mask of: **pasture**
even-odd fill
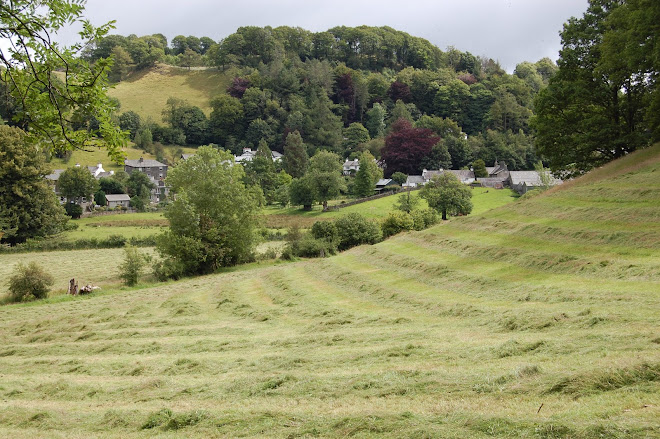
[[[145,438],[269,437],[564,438],[651,438],[660,436],[660,235],[660,146],[634,154],[562,187],[479,214],[454,219],[424,231],[401,234],[374,246],[362,246],[327,259],[273,264],[72,300],[0,307],[0,371],[0,436],[13,438],[62,437]]]

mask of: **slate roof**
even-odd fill
[[[106,194],[105,197],[108,202],[130,201],[130,196],[127,194]]]
[[[376,183],[376,187],[383,187],[388,185],[392,183],[394,181],[391,179],[381,179]]]
[[[163,167],[168,166],[156,160],[150,159],[140,159],[136,160],[125,160],[124,162],[126,166],[137,168],[142,167],[142,168],[151,167]]]
[[[64,169],[55,169],[52,173],[45,176],[45,178],[52,181],[56,181],[58,180],[60,175],[66,170]]]
[[[514,186],[522,185],[524,183],[528,186],[538,186],[542,185],[540,176],[537,171],[509,171],[511,185]],[[555,185],[563,183],[561,180],[550,177],[550,185]]]
[[[475,176],[473,171],[467,170],[446,170],[445,172],[452,174],[457,177],[461,182],[466,181],[470,179],[474,180]]]
[[[420,175],[409,175],[407,178],[405,185],[409,185],[414,184],[421,185],[425,183],[425,182],[424,178]]]

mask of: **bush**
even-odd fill
[[[431,226],[439,222],[439,218],[437,212],[432,209],[429,208],[425,209],[415,210],[410,213],[414,222],[414,226],[413,229],[417,231],[422,230]]]
[[[77,204],[73,203],[66,203],[65,206],[65,210],[66,212],[71,218],[76,219],[80,218],[83,212],[83,210],[81,206]]]
[[[125,254],[123,263],[119,266],[120,273],[120,277],[124,282],[125,285],[130,286],[137,284],[144,267],[148,261],[149,257],[140,252],[137,248],[128,245],[125,249]]]
[[[339,241],[339,249],[344,250],[358,245],[367,244],[374,244],[382,240],[382,230],[377,222],[367,219],[358,213],[351,213],[336,220],[335,223],[338,233]]]
[[[323,239],[329,242],[338,242],[338,233],[336,225],[332,222],[328,221],[318,221],[313,224],[311,229],[311,233],[314,238],[319,239]]]
[[[414,226],[414,221],[412,216],[408,213],[401,211],[391,211],[388,215],[382,222],[381,226],[384,238],[397,234],[403,231],[413,230]]]
[[[316,238],[311,234],[307,234],[298,242],[298,247],[297,256],[304,257],[321,257],[335,254],[337,250],[337,246],[336,241],[329,241],[325,239],[320,239]]]
[[[13,302],[25,302],[45,298],[54,281],[53,277],[35,262],[30,262],[28,265],[18,264],[9,280],[9,299]]]

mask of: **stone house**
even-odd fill
[[[128,208],[130,204],[130,196],[127,194],[107,194],[105,197],[107,202],[107,206],[110,210],[120,206]]]
[[[149,178],[154,187],[151,192],[151,197],[150,201],[153,203],[158,203],[165,200],[169,195],[169,188],[166,186],[164,181],[167,175],[168,165],[152,159],[144,159],[141,157],[137,160],[125,160],[124,165],[125,172],[130,175],[133,172],[137,171],[145,173]]]

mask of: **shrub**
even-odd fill
[[[13,273],[9,279],[9,297],[11,302],[25,302],[45,298],[54,281],[53,277],[35,262],[30,262],[28,265],[18,264]]]
[[[65,210],[66,212],[71,218],[76,219],[80,218],[83,212],[83,210],[81,206],[77,204],[73,203],[66,203],[65,206]]]
[[[339,241],[339,249],[344,250],[362,244],[373,244],[382,240],[382,230],[377,222],[367,219],[358,213],[351,213],[336,220],[335,223],[338,233]]]
[[[314,223],[311,229],[312,236],[317,239],[323,239],[329,242],[338,242],[338,233],[336,225],[332,222],[328,221],[318,221]]]
[[[330,241],[323,239],[317,239],[311,234],[307,234],[298,242],[298,247],[297,256],[304,257],[319,257],[332,255],[336,253],[337,249],[336,241]]]
[[[413,229],[419,231],[438,223],[439,219],[437,212],[433,209],[428,208],[426,209],[415,210],[410,213],[414,222],[414,226]]]
[[[127,246],[125,249],[125,255],[123,263],[119,266],[120,273],[120,277],[124,282],[125,285],[130,286],[137,284],[144,267],[148,261],[149,257],[142,253],[136,248],[132,246]]]
[[[413,230],[414,226],[414,221],[412,216],[408,213],[401,211],[391,211],[388,215],[382,222],[381,226],[384,238],[397,234],[403,231]]]

